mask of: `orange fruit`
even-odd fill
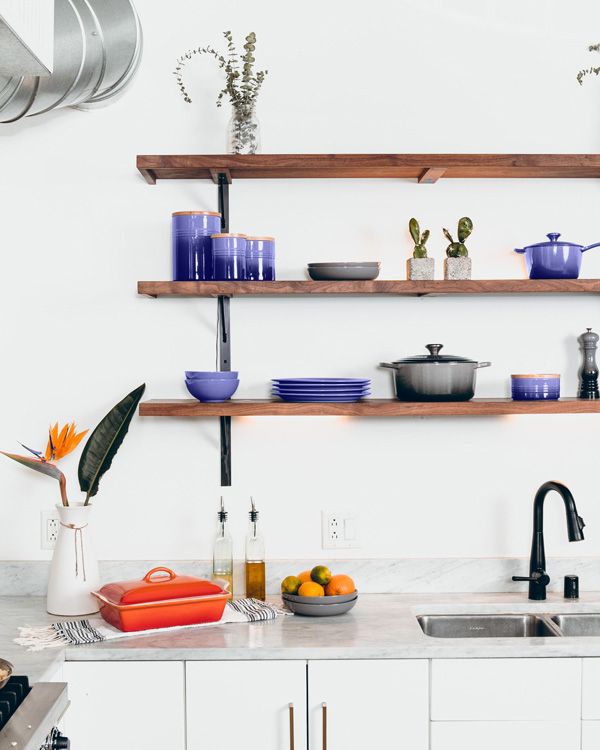
[[[310,581],[308,582],[302,583],[297,593],[300,596],[324,596],[324,590],[322,586],[314,582]]]
[[[319,565],[314,567],[311,571],[311,577],[313,581],[325,587],[328,584],[332,577],[330,569],[323,565]]]
[[[311,581],[311,572],[310,570],[306,570],[302,572],[297,576],[299,580],[303,583]]]
[[[281,589],[282,593],[296,594],[302,582],[295,576],[288,576],[282,581],[281,585]]]
[[[325,588],[325,594],[329,596],[349,594],[353,593],[356,589],[355,584],[351,577],[341,574],[339,575],[334,575]]]

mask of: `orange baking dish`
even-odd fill
[[[121,631],[128,632],[196,624],[220,621],[230,593],[214,582],[190,576],[180,576],[168,568],[158,567],[151,570],[140,580],[109,583],[93,594],[100,602],[100,613],[104,620]]]

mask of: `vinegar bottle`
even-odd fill
[[[256,509],[254,501],[251,497],[251,509],[249,515],[249,526],[246,538],[245,551],[245,565],[246,597],[259,599],[264,601],[266,597],[265,551],[264,539],[259,529],[258,523],[259,513]]]
[[[232,538],[227,526],[227,519],[228,515],[224,508],[223,496],[221,499],[220,509],[217,514],[218,522],[217,534],[214,541],[213,550],[212,580],[218,579],[229,583],[228,590],[233,596],[233,549]]]

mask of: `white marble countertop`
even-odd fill
[[[522,594],[376,594],[360,596],[356,607],[348,614],[332,618],[283,617],[271,622],[214,626],[176,631],[155,635],[129,637],[96,644],[31,652],[13,643],[19,625],[39,625],[55,619],[44,612],[44,599],[33,597],[0,597],[0,655],[13,663],[17,673],[28,674],[33,682],[47,678],[61,661],[158,660],[191,660],[421,658],[536,657],[573,657],[600,656],[600,637],[496,638],[441,639],[424,636],[416,619],[417,614],[600,612],[600,593],[586,593],[577,601],[565,601],[559,594],[551,594],[546,602],[531,602]]]

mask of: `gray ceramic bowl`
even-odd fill
[[[317,267],[308,267],[308,272],[311,278],[316,281],[339,280],[339,281],[348,280],[373,280],[377,278],[379,274],[379,266],[372,266],[328,265]]]
[[[8,672],[8,676],[0,681],[0,689],[2,689],[8,682],[13,672],[13,665],[9,662],[0,658],[0,670]]]
[[[286,597],[283,598],[286,605],[294,614],[299,615],[317,617],[326,617],[340,615],[344,614],[352,609],[357,602],[358,596],[351,600],[340,603],[311,604],[305,602],[291,601]],[[300,598],[305,599],[310,597],[293,597],[296,599]],[[335,597],[328,597],[327,598],[332,599]]]
[[[315,596],[302,596],[285,593],[282,593],[282,598],[287,601],[312,604],[327,605],[344,603],[353,600],[358,596],[358,592],[356,591],[346,595],[323,596],[321,597]]]
[[[348,261],[346,262],[315,262],[307,264],[309,268],[334,267],[375,267],[379,268],[381,264],[379,261],[372,261],[354,262]]]

